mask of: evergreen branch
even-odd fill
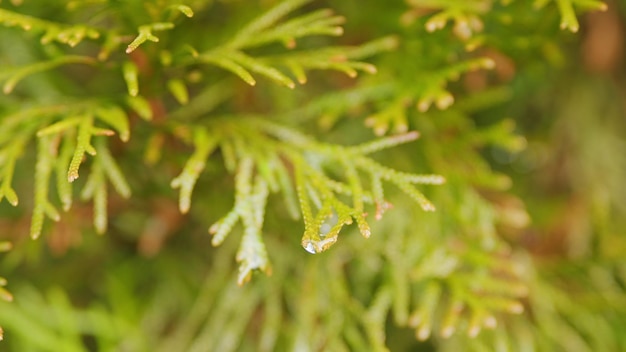
[[[138,29],[139,33],[137,37],[128,45],[126,49],[127,55],[137,49],[140,45],[147,41],[159,42],[159,38],[153,34],[153,31],[162,31],[169,30],[174,28],[174,24],[170,22],[158,22],[140,26]]]
[[[100,138],[96,140],[94,151],[98,151],[93,160],[90,174],[80,195],[82,200],[93,200],[93,221],[95,230],[99,234],[104,234],[108,226],[108,203],[107,178],[111,183],[115,189],[122,197],[126,198],[130,197],[130,188],[119,168],[110,153],[103,139]]]
[[[435,207],[423,194],[410,184],[403,180],[395,178],[389,179],[394,183],[406,194],[410,196],[413,200],[417,202],[424,211],[435,211]]]
[[[367,103],[375,101],[382,101],[390,99],[395,95],[395,85],[388,83],[383,84],[359,86],[344,90],[328,93],[319,97],[302,107],[288,113],[287,115],[290,121],[304,122],[314,118],[325,117],[335,117],[343,113],[366,105]],[[327,123],[323,124],[320,122],[321,127],[328,129],[333,126]]]
[[[95,150],[91,144],[91,139],[93,132],[93,117],[89,115],[84,115],[81,119],[78,129],[76,147],[74,153],[70,162],[67,177],[68,181],[71,182],[75,181],[78,177],[78,170],[83,159],[85,152],[95,156]]]
[[[292,89],[295,88],[295,83],[289,78],[276,69],[272,67],[266,65],[261,61],[253,58],[238,51],[232,51],[227,54],[229,58],[241,66],[275,81],[280,84],[284,85]]]
[[[336,47],[327,47],[327,48],[312,50],[306,50],[295,52],[290,52],[286,54],[276,55],[260,58],[261,62],[266,62],[278,66],[285,66],[289,68],[297,79],[299,83],[303,84],[307,82],[306,71],[314,69],[327,70],[334,70],[342,72],[352,78],[356,77],[358,73],[357,70],[363,71],[372,74],[376,73],[376,67],[368,63],[349,60],[350,50],[358,50],[354,48]]]
[[[445,183],[445,178],[439,175],[420,175],[401,172],[384,166],[368,158],[363,157],[359,157],[354,161],[359,165],[366,170],[374,172],[383,179],[388,181],[397,180],[401,180],[408,183],[440,185]]]
[[[224,159],[224,164],[227,171],[231,173],[234,173],[237,163],[237,159],[235,149],[231,141],[224,140],[220,145],[220,150]]]
[[[223,81],[214,83],[204,88],[193,97],[188,104],[182,106],[176,110],[170,113],[170,120],[181,121],[188,121],[195,120],[210,113],[220,105],[233,96],[235,92],[231,80],[225,80]]]
[[[70,115],[87,107],[90,104],[77,103],[73,104],[60,104],[46,105],[22,108],[18,111],[1,117],[2,125],[3,129],[0,129],[0,144],[4,144],[8,141],[14,141],[16,133],[17,134],[30,138],[32,133],[46,123],[53,117],[64,114]]]
[[[60,221],[60,216],[56,210],[48,200],[48,192],[52,168],[55,161],[58,141],[46,136],[39,138],[37,152],[37,161],[35,169],[34,205],[30,231],[31,238],[36,239],[40,236],[42,229],[45,215],[56,221]]]
[[[395,51],[399,47],[400,43],[399,38],[394,35],[386,36],[366,42],[355,47],[344,47],[345,55],[347,59],[358,60],[369,58],[382,53]]]
[[[501,312],[516,314],[522,313],[523,309],[519,299],[527,294],[527,286],[517,281],[501,277],[496,279],[491,273],[485,272],[483,268],[478,268],[471,272],[455,271],[454,276],[450,273],[441,278],[443,282],[430,281],[431,287],[440,287],[436,290],[444,292],[448,291],[449,299],[443,298],[437,299],[438,303],[430,300],[425,302],[421,300],[420,307],[411,316],[408,324],[417,329],[417,334],[420,339],[425,339],[429,337],[431,331],[436,327],[432,324],[439,324],[438,331],[442,337],[450,337],[463,323],[467,317],[467,335],[474,338],[483,327],[492,328],[497,324],[496,313]],[[432,311],[425,307],[429,304],[434,306]],[[498,267],[489,267],[489,270],[497,271]],[[441,313],[440,319],[436,316]]]
[[[119,167],[110,153],[109,148],[105,146],[103,138],[96,141],[97,158],[100,160],[105,175],[114,187],[117,193],[121,195],[124,198],[129,198],[131,195],[131,190]]]
[[[586,11],[604,11],[608,10],[608,6],[605,2],[598,0],[572,0],[574,3],[582,9]]]
[[[246,118],[231,126],[231,130],[246,137],[234,139],[240,153],[256,155],[255,162],[259,165],[267,165],[278,159],[264,157],[262,153],[249,151],[259,151],[273,145],[268,153],[277,153],[284,156],[295,169],[295,184],[305,228],[302,240],[303,247],[312,254],[326,250],[337,241],[337,236],[344,225],[356,222],[363,237],[369,237],[371,232],[370,227],[365,218],[364,203],[373,203],[372,191],[364,189],[357,167],[370,174],[374,171],[379,181],[384,179],[397,185],[414,199],[426,210],[434,210],[434,206],[411,184],[415,183],[440,183],[444,180],[440,176],[430,175],[417,175],[402,173],[383,167],[365,156],[372,152],[414,140],[418,134],[413,133],[392,137],[354,147],[344,147],[319,143],[287,127],[261,119]],[[219,239],[218,244],[235,222],[235,215],[231,212],[225,219],[218,221],[209,231],[217,236],[213,240]],[[342,165],[347,184],[330,178],[322,170],[322,164],[337,164]],[[264,167],[259,166],[258,170],[268,184],[272,185],[276,182],[274,172],[264,171]],[[389,205],[380,198],[377,204],[377,219]],[[353,197],[351,204],[346,204],[338,198],[339,193]],[[287,144],[277,144],[258,132],[260,131]],[[227,227],[220,230],[221,224],[227,219]],[[315,215],[310,203],[315,205],[318,209]],[[382,198],[382,189],[374,191]],[[236,200],[235,209],[243,202]],[[294,147],[303,150],[295,152]]]
[[[67,117],[53,124],[47,126],[37,131],[37,137],[41,137],[48,136],[54,134],[58,134],[74,127],[80,124],[83,119],[82,115],[75,117]]]
[[[254,187],[242,212],[248,215],[241,218],[244,226],[244,233],[241,244],[236,256],[237,261],[241,263],[237,283],[241,285],[250,280],[252,272],[256,270],[260,270],[269,274],[271,270],[270,267],[266,248],[261,238],[261,229],[263,225],[264,213],[268,194],[269,194],[267,185],[262,178],[256,176]],[[248,160],[244,159],[242,164]]]
[[[47,44],[54,40],[73,47],[80,43],[84,38],[95,39],[100,38],[100,32],[96,29],[92,27],[84,25],[71,25],[61,24],[41,19],[26,15],[19,14],[5,9],[0,9],[0,22],[7,26],[18,26],[27,31],[31,30],[44,31],[44,34],[41,40],[42,44]]]
[[[208,135],[204,129],[196,129],[194,135],[194,144],[196,148],[194,153],[187,162],[181,174],[172,180],[171,185],[174,188],[180,188],[179,210],[183,213],[189,212],[191,195],[195,184],[200,174],[204,168],[206,160],[215,148],[217,145],[217,140],[212,136]]]
[[[327,48],[319,50],[308,50],[300,52],[261,58],[254,58],[244,53],[242,49],[264,45],[276,41],[281,41],[289,48],[295,47],[295,39],[313,35],[341,35],[343,31],[339,26],[345,20],[340,16],[333,16],[329,10],[319,10],[293,19],[272,27],[277,22],[286,15],[311,0],[288,0],[279,4],[238,32],[232,40],[223,45],[195,56],[198,61],[215,65],[233,73],[251,85],[257,84],[250,71],[263,75],[280,84],[294,89],[295,83],[275,67],[280,66],[286,66],[293,74],[298,82],[302,84],[307,81],[305,70],[316,69],[331,69],[344,72],[351,77],[355,77],[359,69],[373,74],[376,70],[372,64],[355,61],[350,61],[348,57],[361,57],[371,55],[378,51],[387,50],[396,46],[397,41],[389,38],[368,43],[362,49],[356,48]]]
[[[249,71],[255,72],[290,88],[295,88],[295,83],[275,67],[284,66],[290,69],[299,83],[303,84],[307,82],[306,71],[311,69],[334,70],[346,73],[349,77],[356,77],[358,70],[376,74],[376,67],[368,63],[349,60],[351,48],[332,47],[327,49],[308,50],[286,54],[257,58],[251,57],[238,50],[225,50],[220,48],[198,55],[197,60],[204,63],[210,63],[232,72],[250,85],[255,85],[256,81]]]
[[[66,25],[0,10],[0,23],[44,32],[42,42],[64,42],[72,46],[85,39],[104,35],[97,60],[110,61],[84,71],[64,70],[64,76],[49,75],[13,95],[0,98],[0,198],[17,205],[23,171],[22,155],[35,157],[31,236],[38,237],[46,217],[60,217],[49,198],[51,174],[55,174],[58,198],[65,211],[72,205],[72,186],[87,153],[94,154],[81,198],[93,200],[93,224],[99,234],[108,228],[108,181],[122,197],[130,196],[130,186],[120,170],[145,150],[144,159],[168,172],[182,161],[180,173],[170,184],[179,190],[179,209],[188,212],[192,194],[206,164],[216,156],[235,180],[234,207],[209,228],[212,244],[224,246],[210,255],[214,265],[187,314],[191,286],[203,265],[192,260],[172,261],[163,256],[153,272],[140,265],[111,265],[103,296],[111,299],[102,307],[72,307],[70,297],[55,289],[45,298],[24,290],[17,305],[8,305],[1,299],[12,299],[0,277],[0,308],[3,324],[12,337],[7,348],[81,350],[95,346],[104,350],[120,348],[171,351],[299,350],[362,351],[406,348],[388,324],[390,316],[399,327],[411,326],[419,339],[433,338],[432,347],[444,350],[550,349],[613,351],[624,345],[624,263],[606,263],[607,256],[618,260],[623,243],[614,237],[622,223],[608,220],[623,212],[611,186],[588,186],[577,179],[605,177],[609,172],[592,173],[577,163],[564,164],[584,171],[565,187],[583,210],[582,224],[603,235],[597,242],[578,235],[570,253],[593,241],[593,267],[577,259],[577,268],[550,261],[568,273],[523,258],[528,235],[542,230],[541,224],[522,235],[509,228],[508,212],[524,212],[523,206],[509,203],[499,191],[511,182],[493,171],[479,149],[492,144],[514,153],[526,144],[507,120],[485,126],[500,109],[475,117],[483,103],[458,106],[464,90],[448,86],[468,71],[492,68],[500,54],[535,56],[527,47],[557,51],[561,49],[538,23],[544,18],[509,1],[409,0],[406,19],[422,17],[427,32],[449,27],[464,44],[444,33],[423,36],[412,28],[393,28],[398,19],[376,12],[387,5],[350,0],[344,9],[363,9],[350,23],[364,26],[358,37],[394,32],[399,34],[355,47],[328,46],[292,51],[300,38],[342,35],[344,18],[325,9],[303,8],[311,0],[282,0],[230,36],[220,32],[224,19],[213,20],[218,13],[199,13],[203,24],[176,27],[176,35],[191,43],[168,42],[159,50],[134,51],[132,63],[114,54],[121,43],[129,43],[127,53],[150,41],[158,41],[156,30],[171,30],[180,13],[190,18],[194,13],[188,5],[154,2],[98,0],[66,3],[67,15],[32,5],[21,8],[55,18],[66,17],[82,23]],[[377,62],[381,74],[353,82],[356,86],[283,114],[321,90],[346,87],[345,81],[317,81],[294,96],[281,95],[286,91],[238,89],[239,84],[205,84],[215,77],[204,66],[217,66],[254,85],[259,75],[288,88],[307,81],[312,69],[331,69],[353,77],[360,71],[373,73],[378,69],[363,61],[371,55],[399,48]],[[30,74],[57,68],[52,60],[72,58],[75,51],[62,45],[33,46],[28,39],[7,34],[3,36],[8,61],[35,62],[30,66],[5,69],[0,75],[7,93]],[[307,258],[287,247],[291,241],[262,235],[266,214],[273,206],[269,193],[280,193],[289,216],[303,218],[302,247],[314,254],[332,247],[345,226],[354,223],[367,242],[357,236],[345,238],[334,254]],[[381,138],[350,146],[326,143],[310,135],[306,121],[316,117],[321,128],[328,130],[345,114],[361,115],[365,112],[367,125]],[[172,213],[168,202],[159,202],[143,231],[158,249],[168,234],[177,230],[181,216]],[[563,28],[578,30],[577,10],[606,7],[597,0],[555,0]],[[137,138],[145,148],[128,145],[128,155],[112,153],[101,136],[116,133],[127,142],[134,114],[152,123],[138,122]],[[194,11],[226,10],[235,25],[254,9],[231,2],[195,1]],[[377,163],[370,154],[417,139],[416,129],[428,136],[416,151]],[[71,235],[81,227],[80,220],[56,231],[48,242],[55,253],[71,244]],[[444,171],[451,184],[430,193],[423,185],[444,184],[443,176],[402,172],[390,166],[413,162],[415,169]],[[363,137],[351,121],[343,121],[331,139],[355,141]],[[122,233],[141,231],[143,216],[134,211],[121,214]],[[33,102],[54,99],[75,92],[86,102],[32,107]],[[227,39],[199,55],[193,47],[204,48],[202,30]],[[272,252],[275,275],[238,290],[257,270],[269,272]],[[525,86],[541,71],[525,70],[523,58],[513,69]],[[369,223],[367,215],[373,207],[379,220],[393,201],[397,208],[383,224]],[[464,52],[484,43],[487,58],[464,60]],[[181,160],[179,143],[170,143],[170,134],[193,147],[193,152]],[[144,23],[135,39],[121,36],[131,23]],[[239,222],[243,230],[240,242],[224,241]],[[147,295],[135,295],[149,275],[155,276]],[[148,182],[142,192],[147,202],[158,186]],[[265,117],[238,116],[236,111],[266,111]],[[11,231],[13,219],[0,222],[1,231]],[[24,257],[18,252],[9,259],[15,268]],[[401,194],[407,194],[418,206],[406,207]],[[230,276],[234,252],[240,272]],[[134,184],[146,181],[145,175],[130,175]],[[468,76],[467,89],[482,89]],[[111,30],[94,29],[85,23],[99,23]],[[506,243],[499,238],[498,228],[505,229]],[[280,206],[272,220],[283,220]],[[487,84],[496,84],[504,67]],[[605,155],[595,147],[587,155]],[[190,103],[171,114],[172,107]],[[434,210],[434,204],[446,211],[424,213]]]
[[[232,229],[239,219],[239,215],[236,209],[232,209],[228,214],[212,225],[211,225],[209,229],[209,233],[213,236],[211,243],[214,246],[220,246],[228,234],[232,231]]]
[[[365,212],[363,200],[364,196],[363,189],[360,178],[354,165],[346,159],[342,159],[342,163],[345,170],[346,176],[353,195],[352,202],[354,210],[354,216],[360,231],[364,238],[369,238],[371,234],[370,228],[364,218],[364,212]]]
[[[416,94],[417,106],[419,111],[423,112],[427,111],[433,102],[440,110],[444,110],[454,103],[454,97],[444,88],[449,80],[457,80],[462,73],[474,71],[481,69],[493,69],[495,66],[494,60],[487,58],[478,58],[476,59],[468,60],[451,65],[443,69],[427,74],[423,77],[424,85],[417,88]]]
[[[561,29],[567,29],[573,32],[577,32],[579,28],[579,24],[574,11],[572,1],[568,0],[556,0],[559,10],[561,14],[561,21],[560,25]]]
[[[261,237],[261,230],[263,225],[265,208],[269,190],[266,182],[260,177],[255,177],[254,186],[252,184],[254,165],[253,159],[245,156],[239,163],[235,177],[235,204],[232,211],[209,228],[209,232],[213,235],[212,245],[216,246],[221,244],[236,222],[240,220],[244,227],[244,234],[236,258],[240,264],[237,282],[242,285],[249,280],[253,271],[258,270],[269,272],[270,268],[266,250]]]
[[[345,148],[347,152],[354,155],[358,154],[365,155],[402,144],[417,140],[419,137],[419,133],[415,131],[407,133],[379,139],[357,146]]]
[[[396,98],[387,103],[390,99],[387,94],[372,95],[369,99],[385,104],[384,108],[366,118],[365,124],[373,129],[377,135],[383,135],[393,128],[395,132],[404,133],[408,129],[407,108],[415,100],[417,108],[420,112],[426,112],[433,103],[441,110],[447,109],[454,101],[454,97],[445,88],[448,81],[455,80],[463,73],[483,68],[488,69],[493,68],[494,63],[490,59],[478,58],[450,65],[446,68],[422,74],[422,83],[408,87],[399,86],[387,88],[392,91],[388,93]],[[332,113],[336,115],[345,111],[347,107],[341,107],[341,103],[339,107],[325,108],[336,110]],[[334,101],[333,96],[328,96],[324,100]]]
[[[313,228],[313,220],[314,222],[313,214],[310,203],[307,190],[307,182],[305,176],[304,169],[300,163],[299,165],[295,165],[295,180],[296,190],[303,220],[305,229],[305,234]]]
[[[63,211],[68,211],[71,207],[73,198],[72,193],[72,183],[68,182],[67,178],[67,174],[75,146],[75,134],[69,133],[64,135],[58,155],[54,166],[55,170],[56,184],[57,193],[63,207]]]
[[[366,126],[373,128],[375,133],[380,136],[391,130],[397,133],[404,134],[409,127],[407,110],[410,105],[415,104],[419,112],[427,112],[433,104],[440,110],[448,109],[454,102],[455,98],[446,88],[448,82],[458,80],[462,74],[482,69],[493,69],[495,64],[490,58],[476,58],[450,64],[443,68],[419,72],[419,83],[415,85],[412,80],[410,86],[403,84],[390,85],[386,83],[370,87],[360,88],[353,91],[334,93],[324,96],[303,109],[299,109],[289,114],[301,119],[301,116],[331,116],[336,120],[339,116],[355,106],[361,106],[369,102],[376,103],[384,107],[380,110],[368,116],[365,120]],[[393,42],[393,38],[389,38],[389,42]],[[328,124],[324,120],[319,123]]]
[[[264,119],[254,118],[244,119],[244,122],[260,129],[269,135],[279,140],[300,148],[307,148],[315,145],[315,140],[311,137],[292,128],[287,127],[279,123],[277,123]]]
[[[94,64],[95,60],[92,58],[84,56],[79,56],[65,55],[49,61],[44,61],[16,68],[6,68],[4,72],[0,73],[1,78],[7,77],[3,86],[3,92],[7,94],[11,93],[16,85],[24,78],[30,75],[55,68],[62,65],[79,63],[84,64]]]
[[[279,183],[279,187],[283,194],[283,198],[288,212],[291,217],[296,220],[300,219],[300,213],[298,207],[298,203],[295,190],[294,185],[292,181],[284,164],[282,163],[276,163],[275,165],[276,169],[275,170]]]
[[[276,193],[280,190],[277,172],[277,165],[281,164],[281,162],[276,154],[272,153],[253,153],[252,155],[255,160],[255,163],[257,167],[257,171],[260,177],[266,182],[269,189],[272,193]]]
[[[173,4],[169,6],[169,9],[172,9],[177,11],[189,18],[193,17],[194,13],[192,9],[188,6],[183,4]]]
[[[434,9],[440,8],[444,8],[448,7],[460,11],[464,11],[483,12],[489,9],[491,1],[489,0],[463,1],[465,0],[408,0],[407,3],[412,6]]]
[[[322,173],[315,169],[309,166],[303,161],[296,161],[294,164],[296,168],[301,168],[307,171],[304,174],[308,176],[301,181],[296,180],[306,186],[306,191],[300,189],[299,194],[303,216],[303,220],[309,218],[308,222],[305,220],[305,230],[301,242],[304,249],[313,254],[327,250],[333,244],[337,241],[338,235],[343,226],[352,223],[352,218],[362,217],[362,212],[357,214],[357,211],[341,202],[333,193],[332,189],[328,186]],[[318,212],[314,216],[306,196],[307,190],[316,205],[318,202]],[[364,224],[364,220],[360,220],[359,227],[365,232],[364,236],[368,235],[368,225]],[[298,155],[292,155],[292,158],[299,159]],[[318,192],[322,196],[316,201]]]
[[[323,183],[325,187],[331,190],[335,193],[348,196],[353,196],[354,191],[351,187],[343,182],[333,179],[316,169],[309,168],[309,172],[313,174]],[[360,193],[363,201],[370,204],[373,203],[373,197],[371,192],[367,190],[361,189]]]
[[[345,18],[338,16],[332,16],[332,11],[326,9],[322,9],[288,21],[269,30],[263,31],[254,36],[239,44],[231,42],[232,47],[241,48],[249,48],[262,45],[273,42],[282,41],[289,48],[295,47],[295,39],[308,36],[317,35],[321,35],[338,36],[343,34],[343,30],[339,25],[343,24]]]
[[[228,44],[228,47],[233,48],[240,48],[250,41],[254,36],[263,31],[277,22],[286,15],[312,0],[286,0],[288,1],[283,1],[257,18],[241,29],[233,37]]]
[[[17,135],[19,136],[13,141],[13,143],[0,150],[0,169],[2,170],[0,174],[0,179],[2,182],[0,185],[0,202],[5,196],[7,200],[12,206],[17,206],[18,202],[18,197],[11,185],[15,169],[16,162],[23,151],[26,141],[25,137]]]
[[[84,187],[80,195],[81,199],[85,201],[91,199],[93,200],[93,223],[97,233],[102,234],[106,232],[108,220],[107,199],[107,192],[103,167],[100,158],[94,158],[92,165],[91,170]]]
[[[385,108],[367,117],[364,122],[366,126],[372,128],[377,136],[383,136],[389,130],[391,124],[393,132],[404,133],[408,130],[408,126],[406,112],[408,103],[411,101],[411,97],[399,96]]]
[[[211,51],[211,52],[199,55],[197,59],[201,62],[213,64],[224,69],[229,71],[240,77],[243,81],[252,86],[256,85],[256,81],[248,71],[243,67],[240,64],[236,63],[226,55],[218,51]]]
[[[574,4],[586,9],[587,10],[593,10],[606,11],[608,7],[604,2],[596,0],[552,0],[556,2],[558,8],[561,16],[560,29],[566,29],[572,32],[578,32],[579,28],[579,23],[574,8]],[[537,9],[544,7],[550,0],[535,0],[533,6]]]
[[[371,186],[374,202],[376,207],[375,218],[377,220],[381,220],[384,213],[390,206],[384,199],[384,190],[381,178],[378,174],[374,172],[370,172]]]
[[[74,117],[78,111],[89,109],[92,103],[86,103],[43,106],[25,109],[17,113],[2,117],[3,128],[0,132],[0,143],[10,143],[0,150],[0,160],[3,160],[4,166],[0,170],[0,179],[2,183],[0,187],[0,200],[5,197],[13,204],[17,204],[18,198],[10,184],[17,159],[31,138],[35,135],[41,138],[47,138],[67,131],[71,131],[84,120],[83,117]],[[68,209],[71,203],[71,189],[59,179],[60,165],[64,165],[65,169],[64,173],[68,172],[69,166],[68,151],[67,147],[63,147],[62,152],[59,159],[55,161],[53,166],[56,171],[59,194],[64,205],[64,209]],[[46,202],[40,204],[35,220],[44,213],[48,213],[52,218],[57,218],[59,214]],[[42,128],[57,114],[69,114],[66,118]],[[47,178],[44,166],[45,162],[41,161],[40,181]],[[96,128],[92,128],[91,133],[96,134],[109,134],[110,131]],[[37,237],[41,228],[35,225],[32,235]],[[39,159],[45,160],[44,155],[40,153]],[[43,183],[38,183],[39,187],[43,187]],[[80,160],[76,156],[75,161]],[[68,145],[66,141],[63,145]],[[57,144],[53,144],[55,149]]]

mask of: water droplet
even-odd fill
[[[302,245],[304,249],[308,252],[312,254],[320,253],[324,251],[337,241],[337,236],[326,238],[318,241],[310,240],[303,241]]]
[[[316,254],[317,253],[314,246],[312,242],[308,242],[307,244],[302,247],[308,252],[312,254]]]

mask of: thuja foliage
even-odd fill
[[[576,194],[587,213],[587,234],[576,255],[561,253],[545,261],[522,236],[542,214],[532,184],[501,162],[528,157],[525,129],[532,138],[537,130],[524,121],[536,88],[550,85],[557,97],[558,79],[568,67],[583,13],[608,10],[607,4],[593,0],[517,1],[474,0],[340,1],[287,0],[253,1],[60,1],[0,2],[0,85],[0,166],[1,232],[4,266],[11,293],[0,286],[0,303],[0,323],[6,329],[4,348],[17,351],[240,351],[531,350],[603,351],[624,349],[626,267],[618,249],[626,247],[613,216],[624,213],[623,200],[612,200],[620,182]],[[580,155],[614,148],[622,138],[609,129],[596,132],[599,139],[615,136],[593,152],[585,134],[567,133],[569,139],[581,142]],[[566,183],[586,187],[599,169],[615,174],[610,161]],[[598,103],[589,97],[587,115],[598,114]],[[594,162],[583,160],[568,175],[587,169]],[[537,103],[536,109],[546,114],[554,105]]]

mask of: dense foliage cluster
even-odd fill
[[[619,8],[594,0],[489,0],[317,1],[309,0],[67,1],[16,1],[0,2],[0,148],[0,248],[11,293],[0,284],[0,324],[6,329],[4,348],[16,351],[253,351],[517,350],[611,351],[626,348],[626,291],[626,263],[623,259],[626,206],[620,181],[626,173],[624,157],[606,155],[624,145],[623,108],[612,103],[624,81],[585,77],[575,50],[579,41],[590,40],[594,23],[583,37],[577,34],[582,13],[604,11],[619,23]]]

